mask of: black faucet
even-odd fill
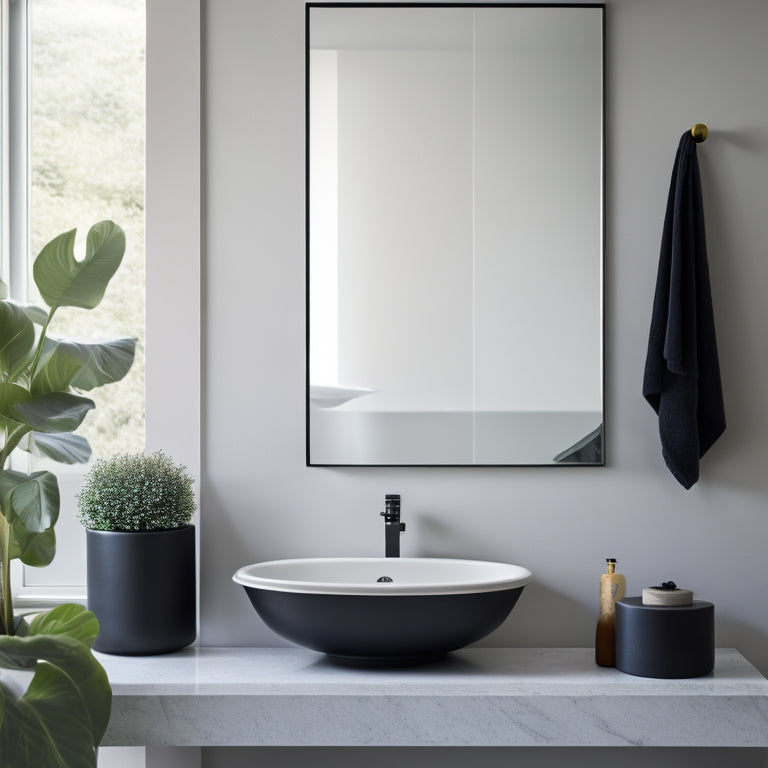
[[[405,531],[406,525],[400,522],[400,494],[387,494],[385,497],[385,510],[380,513],[385,519],[385,557],[400,557],[400,533]]]

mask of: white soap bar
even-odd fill
[[[693,591],[684,589],[661,589],[652,587],[642,589],[642,605],[661,606],[685,606],[692,605],[693,601]]]

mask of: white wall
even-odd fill
[[[764,196],[768,167],[768,72],[768,4],[754,0],[615,0],[607,8],[607,467],[592,469],[326,469],[304,467],[304,7],[301,0],[218,0],[206,3],[205,58],[206,223],[202,552],[202,642],[209,644],[276,644],[277,640],[260,622],[230,575],[241,565],[270,557],[381,554],[384,536],[379,515],[385,493],[401,492],[408,529],[401,544],[406,555],[458,555],[522,563],[536,575],[510,619],[487,643],[540,646],[592,646],[598,599],[598,580],[605,556],[616,556],[632,593],[668,577],[716,604],[717,645],[738,648],[764,672],[768,672],[768,565],[768,347],[765,343],[768,223]],[[697,120],[709,123],[711,137],[700,148],[710,259],[728,429],[702,463],[702,481],[684,492],[663,466],[654,417],[640,392],[664,207],[673,157],[680,133]],[[652,758],[662,765],[679,764],[680,753],[661,751]],[[214,749],[205,756],[207,766],[227,765],[227,756]],[[597,751],[589,764],[606,766],[617,758]],[[731,765],[749,765],[746,754]]]
[[[309,139],[309,156],[311,160],[309,209],[313,211],[309,237],[309,248],[313,256],[308,277],[313,293],[309,322],[313,337],[309,360],[310,381],[314,384],[333,385],[338,383],[338,94],[338,58],[336,50],[313,50],[311,54],[309,82],[312,129]]]
[[[485,9],[477,15],[475,207],[475,402],[477,410],[544,411],[600,411],[602,406],[601,323],[601,151],[602,131],[600,10],[573,10],[557,25],[568,30],[551,35],[530,33],[536,44],[521,45],[515,38],[517,13],[494,13]],[[535,29],[551,11],[538,11],[530,25]],[[561,46],[561,37],[569,41],[569,47]]]
[[[351,410],[473,410],[472,177],[472,53],[468,49],[451,51],[341,50],[339,57],[339,384],[375,388],[377,392],[349,404]]]

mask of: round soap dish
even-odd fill
[[[689,606],[693,604],[693,593],[691,590],[676,588],[652,587],[642,589],[642,604],[648,606]]]

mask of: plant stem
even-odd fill
[[[5,517],[0,499],[0,634],[13,634],[13,607],[10,583],[10,527]],[[12,449],[8,447],[12,439],[6,426],[5,431],[6,441],[0,453],[0,471],[4,470],[7,459]]]
[[[43,348],[46,337],[47,329],[57,308],[52,308],[49,313],[44,326],[42,327],[38,343],[30,369],[29,380],[30,389],[32,384]]]
[[[5,468],[5,460],[13,451],[17,447],[21,440],[31,429],[25,425],[21,425],[8,434],[6,431],[7,437],[6,442],[1,455],[0,456],[0,468]]]
[[[11,574],[10,570],[11,558],[10,554],[11,544],[11,529],[2,507],[2,499],[0,499],[0,634],[13,635],[15,630],[13,603],[13,596],[11,588]],[[0,451],[0,472],[5,470],[7,460],[22,438],[30,430],[24,424],[14,429],[5,428],[5,443]]]
[[[3,634],[12,635],[14,628],[14,617],[10,578],[10,526],[0,509],[0,621]]]

